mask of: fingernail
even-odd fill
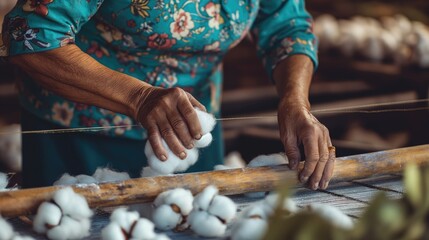
[[[301,184],[302,183],[306,183],[308,179],[308,177],[306,176],[301,176],[300,179]]]
[[[185,152],[181,152],[179,155],[179,156],[182,160],[186,158],[186,153]]]
[[[190,149],[192,149],[194,146],[194,144],[190,143],[192,144],[189,144],[187,148]]]
[[[201,140],[202,135],[201,134],[197,134],[196,136],[195,134],[195,139],[199,140],[200,138]]]
[[[165,155],[161,155],[161,159],[160,157],[161,161],[166,161],[167,159],[167,157]]]
[[[326,189],[328,187],[329,183],[329,181],[326,181],[323,186],[323,189]]]
[[[312,188],[313,190],[317,190],[319,186],[319,182],[317,182],[313,184]]]
[[[325,189],[326,182],[323,180],[322,179],[319,185],[319,186],[321,189]]]

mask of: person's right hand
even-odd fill
[[[166,89],[157,87],[149,87],[142,92],[139,103],[136,110],[136,118],[148,132],[148,139],[157,158],[163,161],[167,160],[168,155],[166,150],[163,146],[161,139],[163,138],[172,152],[182,159],[186,158],[185,147],[189,149],[194,148],[194,140],[199,140],[202,136],[202,131],[194,106],[206,112],[205,107],[200,103],[189,93],[179,88]]]

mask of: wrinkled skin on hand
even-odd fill
[[[175,88],[167,89],[155,87],[150,87],[141,92],[140,102],[136,114],[136,118],[140,121],[142,125],[148,132],[148,139],[158,159],[165,161],[168,155],[165,148],[163,147],[161,139],[164,139],[172,152],[182,159],[186,158],[185,147],[189,149],[194,147],[194,140],[199,140],[202,136],[202,131],[194,106],[204,111],[207,109],[190,94],[179,88]]]
[[[311,188],[315,190],[319,188],[326,189],[333,174],[335,158],[335,149],[332,145],[328,129],[315,118],[306,107],[289,103],[280,103],[278,111],[278,118],[281,140],[285,148],[285,152],[289,159],[290,168],[294,170],[298,168],[299,161],[305,157],[304,167],[299,174],[299,180],[303,183],[307,183]],[[303,144],[305,156],[301,156],[299,148]]]

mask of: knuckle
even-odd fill
[[[170,128],[164,128],[162,129],[161,130],[161,134],[164,139],[167,138],[171,137],[175,135],[173,130]]]
[[[176,87],[175,87],[171,89],[172,94],[177,97],[184,96],[186,96],[184,90],[180,88]]]
[[[171,119],[171,124],[173,127],[174,128],[179,130],[183,129],[186,125],[182,119],[173,119],[172,121]]]

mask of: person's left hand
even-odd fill
[[[334,167],[335,157],[335,149],[332,145],[328,129],[315,118],[310,112],[308,107],[295,103],[280,103],[278,111],[278,120],[281,140],[285,148],[285,152],[289,160],[289,165],[291,169],[297,169],[301,156],[299,148],[300,143],[304,146],[305,160],[304,167],[299,174],[299,180],[303,183],[307,183],[314,191],[319,188],[326,189],[332,176]]]

